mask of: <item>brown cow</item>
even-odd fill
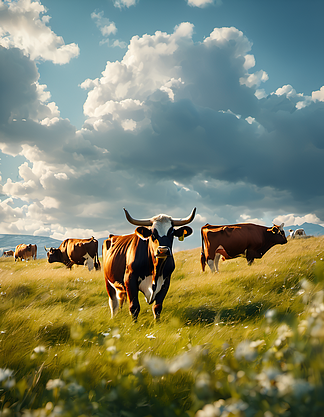
[[[15,253],[13,250],[7,250],[9,251],[4,251],[3,254],[3,256],[7,257],[14,256],[14,252]]]
[[[23,260],[23,259],[27,261],[30,258],[35,260],[37,257],[37,245],[35,244],[27,244],[29,245],[24,244],[20,244],[16,246],[16,247],[14,255],[16,261],[20,259]]]
[[[277,244],[285,244],[287,241],[283,227],[283,223],[279,226],[275,225],[271,228],[259,225],[248,223],[220,226],[214,226],[207,224],[201,228],[202,243],[201,262],[202,269],[204,272],[206,261],[212,272],[218,272],[218,263],[221,256],[225,259],[231,259],[244,254],[250,266],[256,258],[260,258],[273,246]]]
[[[100,263],[98,257],[98,242],[93,236],[89,239],[68,239],[64,240],[58,248],[46,248],[48,261],[49,263],[58,262],[65,264],[70,270],[74,264],[78,265],[82,265],[87,264],[89,270],[92,270],[94,265],[96,270],[100,269]]]
[[[154,318],[159,319],[163,302],[169,288],[171,275],[175,268],[172,250],[173,239],[177,236],[180,240],[192,234],[192,229],[185,225],[194,220],[196,208],[188,218],[175,220],[168,216],[162,214],[147,220],[135,220],[129,215],[128,211],[124,209],[128,221],[137,226],[134,234],[119,236],[110,236],[103,244],[103,269],[112,317],[116,314],[120,306],[125,302],[128,296],[130,307],[130,313],[135,321],[140,311],[138,292],[141,291],[149,304],[155,303],[153,310]]]

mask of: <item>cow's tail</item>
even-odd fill
[[[94,258],[94,264],[95,270],[100,270],[101,268],[101,266],[98,255],[98,242],[97,242],[95,255]],[[95,240],[92,236],[91,240]]]
[[[202,229],[201,230],[201,235],[202,243],[201,256],[200,258],[202,270],[203,272],[205,271],[206,259],[204,249],[204,237]]]
[[[97,251],[94,258],[94,264],[95,270],[100,270],[101,268],[101,266],[98,255],[98,251]]]

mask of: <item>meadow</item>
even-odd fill
[[[200,265],[200,248],[175,253],[176,266],[159,322],[154,322],[151,308],[140,294],[141,311],[137,323],[132,322],[127,305],[111,320],[102,270],[89,272],[86,268],[74,266],[71,271],[60,264],[48,264],[44,259],[26,262],[14,262],[13,258],[0,258],[0,416],[72,416],[185,416],[189,417],[244,416],[317,416],[324,413],[324,291],[324,236],[289,241],[286,245],[274,247],[250,267],[243,257],[220,263],[220,273],[202,272]]]

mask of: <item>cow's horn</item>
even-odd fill
[[[152,224],[153,223],[149,220],[140,220],[132,218],[128,212],[125,208],[123,208],[127,219],[131,224],[138,226],[151,226]]]
[[[44,246],[45,251],[47,252],[51,249],[46,248],[46,246]]]
[[[196,213],[196,209],[195,207],[192,211],[192,213],[187,218],[183,219],[172,219],[173,226],[182,226],[187,224],[193,221]]]

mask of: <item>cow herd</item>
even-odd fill
[[[133,233],[126,235],[111,235],[103,242],[102,251],[102,265],[112,318],[116,314],[121,306],[128,300],[130,313],[135,321],[140,311],[140,306],[138,296],[139,291],[143,293],[148,303],[153,305],[154,318],[159,319],[164,299],[169,289],[171,276],[175,268],[175,264],[172,251],[173,241],[175,237],[182,241],[193,233],[193,229],[187,225],[194,220],[196,212],[195,207],[187,218],[175,219],[167,215],[161,214],[148,219],[134,219],[125,208],[124,210],[127,221],[137,227]],[[201,228],[202,249],[201,254],[201,265],[203,272],[207,263],[212,272],[218,272],[219,258],[232,259],[242,255],[246,257],[248,264],[252,264],[255,259],[259,259],[274,245],[287,243],[283,225],[274,225],[270,228],[250,223],[228,225],[213,225],[207,224]],[[46,248],[48,263],[60,262],[70,268],[74,265],[87,265],[89,270],[94,268],[98,271],[101,267],[98,255],[98,241],[92,236],[90,239],[65,239],[58,248]],[[16,247],[15,251],[4,252],[5,256],[14,256],[15,260],[24,259],[37,259],[37,246],[21,244]],[[293,235],[290,230],[290,238],[306,234],[300,232]]]

